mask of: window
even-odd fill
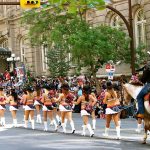
[[[47,57],[47,52],[48,50],[47,45],[43,45],[42,48],[42,63],[43,71],[46,71],[48,69],[47,60],[48,62]]]
[[[135,31],[136,43],[136,47],[138,47],[140,43],[145,44],[146,44],[146,33],[145,35],[146,31],[145,33],[146,25],[146,19],[144,13],[142,9],[141,9],[137,11],[135,15]]]
[[[20,50],[21,58],[21,62],[25,63],[26,60],[25,55],[25,41],[22,37],[20,40]]]
[[[121,24],[121,20],[120,16],[116,15],[112,16],[110,24],[111,26],[116,28],[120,28]]]
[[[0,43],[0,47],[8,49],[8,40],[6,40],[8,39],[4,40],[1,42]]]

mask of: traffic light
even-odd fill
[[[40,0],[20,0],[20,4],[22,8],[26,9],[39,8],[40,6]]]

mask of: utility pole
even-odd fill
[[[131,0],[128,0],[129,8],[129,18],[130,32],[130,36],[131,40],[130,43],[131,57],[131,64],[132,74],[135,73],[135,53],[134,42],[133,27],[133,22],[132,11],[132,7]]]

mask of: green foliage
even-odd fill
[[[86,67],[90,67],[90,71],[95,74],[102,65],[110,60],[116,61],[120,60],[124,60],[125,62],[129,62],[130,60],[130,52],[128,47],[129,43],[130,40],[127,38],[125,33],[121,31],[114,28],[112,28],[108,26],[104,26],[104,25],[92,28],[86,23],[82,23],[82,28],[78,27],[78,32],[75,33],[70,36],[70,42],[72,47],[72,51],[73,58],[80,60],[78,63],[82,66]]]
[[[94,8],[99,9],[103,9],[105,7],[105,3],[104,0],[49,0],[49,4],[53,7],[58,9],[58,8],[62,11],[67,11],[67,13],[76,14],[83,14],[86,10]]]
[[[63,46],[59,44],[55,44],[55,46],[54,46],[48,50],[47,56],[48,58],[48,62],[49,70],[51,74],[52,77],[57,77],[61,76],[63,77],[67,76],[69,68],[70,68],[69,63],[69,62],[66,58],[67,54],[63,48]]]
[[[33,46],[40,46],[45,44],[49,47],[47,56],[49,69],[53,77],[54,76],[65,76],[69,68],[69,64],[66,60],[67,53],[69,52],[72,54],[72,58],[78,65],[77,71],[79,74],[79,69],[82,67],[89,67],[91,74],[96,73],[99,68],[105,63],[110,60],[116,61],[121,60],[127,63],[130,63],[131,57],[130,55],[129,44],[130,39],[126,35],[125,33],[118,29],[113,28],[106,26],[91,27],[83,18],[83,16],[88,9],[92,9],[94,8],[99,9],[103,8],[105,4],[103,0],[49,0],[48,4],[43,6],[43,8],[39,9],[35,9],[28,11],[24,13],[23,22],[29,25],[29,37]],[[141,58],[141,59],[145,57],[143,53],[137,48],[137,56]],[[139,65],[139,59],[137,59]]]

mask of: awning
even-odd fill
[[[0,46],[0,57],[4,59],[11,56],[11,51],[7,50],[9,49],[1,48]]]

